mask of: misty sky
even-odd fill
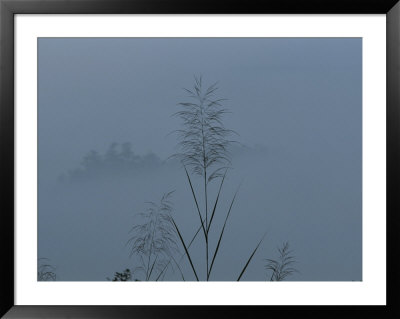
[[[276,247],[288,240],[297,261],[296,268],[300,271],[287,279],[304,281],[362,280],[362,227],[361,188],[362,166],[362,39],[355,38],[40,38],[38,49],[38,97],[39,222],[38,257],[47,257],[56,268],[59,280],[105,280],[117,271],[135,267],[125,244],[135,214],[146,209],[145,201],[158,201],[163,193],[173,190],[174,212],[188,239],[198,224],[198,218],[182,167],[161,162],[125,177],[109,175],[102,179],[73,180],[62,183],[59,177],[79,168],[83,158],[92,150],[104,155],[112,143],[130,142],[134,153],[146,160],[146,154],[153,153],[162,162],[176,152],[177,138],[171,132],[180,128],[180,121],[171,115],[179,110],[177,103],[189,100],[183,88],[193,88],[194,75],[202,75],[204,84],[210,85],[218,81],[216,96],[227,99],[223,104],[232,112],[224,117],[224,125],[238,133],[236,140],[242,144],[233,154],[231,171],[222,195],[220,223],[237,187],[241,185],[215,267],[214,280],[234,280],[265,230],[267,235],[242,280],[268,280],[264,258],[277,258]],[[192,249],[200,265],[202,261],[201,242]],[[190,280],[190,268],[183,264],[183,268]]]

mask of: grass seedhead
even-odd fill
[[[295,257],[291,255],[293,253],[289,249],[289,243],[285,242],[282,246],[282,248],[278,248],[279,256],[278,260],[266,259],[267,263],[265,267],[266,271],[271,271],[270,281],[283,281],[287,277],[298,271],[292,266],[296,262]]]

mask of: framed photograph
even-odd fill
[[[399,4],[395,1],[349,1],[344,4],[333,1],[296,1],[240,4],[205,3],[195,4],[182,1],[54,1],[1,1],[1,155],[3,192],[2,233],[3,242],[1,315],[5,318],[71,317],[78,318],[184,317],[285,314],[303,317],[326,315],[349,317],[373,313],[385,319],[398,314],[394,291],[397,281],[394,266],[397,221],[394,216],[397,210],[399,109]]]

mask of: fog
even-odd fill
[[[173,131],[182,129],[182,122],[174,114],[182,108],[177,103],[190,101],[184,88],[193,89],[194,77],[201,75],[206,88],[218,80],[217,98],[227,98],[221,103],[231,112],[223,116],[223,126],[238,133],[232,136],[238,143],[231,144],[231,165],[221,192],[209,239],[211,256],[216,248],[221,230],[232,200],[237,191],[209,280],[236,280],[259,241],[266,234],[240,280],[269,281],[272,273],[265,269],[269,259],[279,259],[278,248],[288,241],[295,261],[292,266],[297,270],[285,279],[289,281],[339,281],[362,280],[362,61],[361,56],[362,40],[358,38],[112,38],[40,38],[38,56],[38,166],[38,258],[46,258],[60,281],[103,281],[128,268],[133,271],[138,264],[138,256],[130,256],[129,231],[135,226],[137,214],[146,211],[150,202],[158,203],[163,195],[171,191],[172,215],[187,245],[201,225],[185,171],[177,159],[170,156],[179,152],[177,135]],[[189,250],[200,279],[204,281],[206,270],[204,236],[200,231]],[[185,251],[178,238],[176,257],[186,280],[196,280],[186,256],[178,258]],[[201,211],[204,207],[203,178],[191,174]],[[221,178],[210,182],[208,203],[210,212],[216,198]],[[164,273],[163,280],[182,280],[175,266]],[[138,273],[137,278],[143,281],[143,273]]]

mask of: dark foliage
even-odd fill
[[[114,278],[110,281],[131,281],[132,275],[130,269],[126,269],[122,272],[115,272]],[[109,277],[108,280],[110,280]]]

